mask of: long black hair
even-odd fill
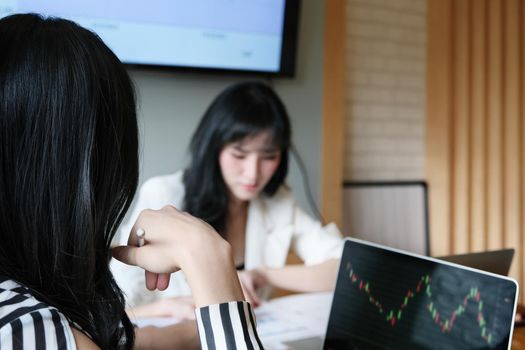
[[[124,311],[124,298],[109,269],[110,243],[134,195],[138,178],[138,149],[135,95],[129,76],[118,59],[96,35],[70,21],[28,14],[8,16],[0,21],[0,275],[13,279],[31,290],[37,298],[56,308],[85,332],[103,349],[133,347],[133,328]]]
[[[202,219],[212,225],[219,233],[224,234],[226,218],[229,200],[228,190],[221,174],[219,163],[219,155],[223,148],[228,144],[265,131],[269,132],[273,142],[281,152],[281,161],[275,173],[263,190],[264,195],[272,196],[284,182],[288,169],[288,151],[290,146],[291,132],[289,118],[284,105],[275,92],[267,85],[257,82],[243,82],[228,87],[213,100],[200,122],[192,138],[190,145],[191,161],[189,167],[185,170],[183,180],[185,188],[184,209],[193,215]]]

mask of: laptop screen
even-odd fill
[[[353,239],[347,239],[342,257],[324,345],[325,349],[510,349],[510,345],[517,294],[517,285],[514,280],[426,257],[412,254]]]

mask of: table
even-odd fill
[[[258,326],[259,335],[267,349],[288,349],[283,343],[284,341],[314,336],[322,337],[326,329],[331,302],[331,293],[310,293],[308,294],[296,294],[274,299],[255,310]],[[525,326],[519,326],[514,328],[512,343],[512,350],[525,350]],[[166,318],[161,318],[157,319],[142,319],[134,321],[140,326],[153,325],[160,327],[168,325],[177,322],[178,320]],[[525,306],[518,305],[518,312],[525,312]]]
[[[513,350],[520,349],[525,349],[525,327],[521,326],[522,327],[516,327],[514,330],[513,338],[512,343],[512,348]]]
[[[525,327],[523,326],[519,326],[514,328],[514,330],[512,342],[512,348],[513,350],[518,349],[523,349],[525,350]],[[523,314],[521,315],[525,314],[525,307],[522,305],[518,304],[517,308],[517,312]]]
[[[269,348],[276,349],[286,349],[280,344],[282,340],[303,337],[306,335],[315,335],[323,336],[328,318],[331,295],[330,293],[309,293],[311,294],[294,295],[278,298],[263,307],[255,310],[258,321],[260,336],[263,341]],[[525,326],[519,326],[514,328],[512,343],[512,350],[521,349],[525,350]],[[525,315],[525,306],[519,305],[517,311]],[[313,319],[313,322],[306,322]],[[281,329],[277,333],[276,329]]]

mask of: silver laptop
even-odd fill
[[[297,349],[310,349],[316,346],[325,349],[450,349],[510,349],[513,329],[513,320],[517,303],[518,285],[514,279],[407,252],[347,237],[345,244],[337,279],[325,338],[322,343],[315,339],[289,342],[289,347]]]
[[[510,248],[508,249],[504,249],[480,252],[438,257],[438,259],[447,261],[469,267],[506,276],[508,275],[515,251],[514,249]]]

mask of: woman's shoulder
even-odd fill
[[[170,197],[174,197],[181,198],[184,196],[183,171],[179,171],[172,174],[157,176],[150,178],[144,182],[140,189],[140,195],[146,197],[161,198]]]
[[[296,201],[292,191],[288,185],[283,185],[278,188],[278,190],[271,196],[263,194],[260,197],[261,200],[265,202],[269,205],[273,207],[278,206],[283,206],[287,207],[296,205]]]
[[[141,188],[142,189],[146,189],[150,190],[154,189],[161,190],[167,190],[165,189],[171,190],[175,189],[184,188],[183,181],[183,176],[184,172],[182,170],[171,174],[156,176],[152,177],[145,181]]]
[[[72,349],[76,349],[75,341],[70,324],[66,317],[55,308],[37,299],[29,289],[10,279],[0,277],[0,348],[10,348],[17,344],[23,344],[23,348],[37,348],[45,340],[45,344],[52,346],[49,348]]]

